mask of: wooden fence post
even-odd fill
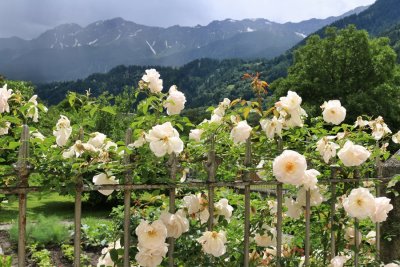
[[[22,129],[19,152],[18,156],[18,160],[14,167],[18,174],[19,182],[19,210],[18,233],[18,267],[25,267],[26,243],[26,222],[27,194],[27,188],[29,185],[28,180],[31,168],[28,162],[29,152],[29,127],[23,124]]]
[[[131,191],[129,188],[125,188],[124,191],[124,267],[130,267],[129,247],[130,249],[130,237],[131,233],[130,228],[130,221],[131,215],[130,211],[131,205]],[[127,153],[125,153],[124,158],[124,163],[127,168],[125,175],[125,185],[132,185],[132,171],[128,166],[130,163],[130,155]],[[126,132],[125,141],[125,145],[128,146],[132,141],[132,130],[130,127]]]
[[[81,239],[81,226],[82,204],[83,181],[83,180],[81,175],[79,175],[76,182],[75,189],[76,194],[75,197],[75,202],[74,223],[74,267],[78,267],[80,266],[80,262],[81,246],[80,247]],[[79,135],[79,140],[83,140],[84,136],[84,133],[83,128],[80,128]]]

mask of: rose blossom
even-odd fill
[[[326,122],[331,123],[335,125],[339,125],[345,118],[346,114],[346,110],[345,108],[341,106],[341,104],[339,100],[329,100],[328,102],[324,102],[324,103],[321,107],[323,110],[323,118]]]
[[[189,222],[185,216],[183,210],[179,210],[174,214],[172,214],[166,211],[163,211],[160,216],[159,219],[163,222],[167,229],[167,237],[171,237],[178,238],[183,234],[181,233],[187,232],[189,229]]]
[[[314,169],[309,169],[311,170],[306,170],[303,176],[302,181],[302,185],[303,185],[305,189],[316,189],[316,185],[318,181],[317,176],[321,175],[320,174],[320,172]]]
[[[224,216],[227,221],[229,222],[232,215],[233,209],[233,207],[232,206],[228,204],[228,200],[224,198],[222,199],[221,199],[216,203],[214,205],[215,209],[215,213],[214,214],[218,216]]]
[[[142,76],[142,80],[147,83],[151,93],[159,93],[162,91],[163,87],[163,81],[162,79],[158,79],[160,78],[160,74],[154,69],[147,69],[149,70],[145,70],[146,74]]]
[[[68,118],[66,116],[60,115],[60,119],[58,121],[56,125],[56,130],[53,131],[53,134],[56,138],[56,142],[58,146],[64,146],[67,142],[72,132],[72,127],[70,126],[70,122]]]
[[[202,237],[198,238],[197,240],[202,246],[204,252],[208,254],[211,254],[216,257],[222,256],[226,251],[225,243],[227,242],[226,235],[225,237],[225,232],[221,231],[220,232],[212,231],[207,231],[203,233]]]
[[[167,114],[169,115],[173,115],[180,114],[180,113],[184,108],[186,101],[185,95],[182,92],[178,91],[176,85],[174,85],[170,87],[169,91],[169,95],[166,100],[166,102],[164,106],[167,110]]]
[[[234,143],[242,143],[246,141],[249,137],[252,129],[253,128],[248,125],[246,120],[242,121],[240,121],[232,130],[230,135],[233,140]]]
[[[325,163],[328,164],[330,159],[336,156],[336,150],[341,147],[340,146],[333,142],[329,141],[331,139],[336,138],[333,136],[328,136],[321,138],[317,143],[317,150],[323,158]]]
[[[306,160],[304,156],[295,151],[289,150],[285,150],[282,154],[275,158],[273,162],[273,173],[277,180],[284,183],[295,185],[301,185],[303,176],[307,168]]]
[[[3,122],[5,123],[0,123],[0,135],[4,135],[8,134],[9,128],[10,130],[11,123],[9,122]]]
[[[363,219],[373,215],[375,211],[375,199],[368,189],[360,187],[352,190],[348,197],[343,200],[343,206],[347,213],[351,216],[359,219]]]
[[[302,205],[296,201],[291,198],[285,198],[285,205],[288,209],[288,210],[285,214],[289,217],[293,219],[299,219],[303,212]]]
[[[140,266],[147,267],[155,267],[160,265],[163,259],[166,255],[168,251],[168,248],[166,242],[158,247],[151,248],[147,248],[140,245],[138,245],[138,252],[135,256],[135,259]]]
[[[372,131],[372,136],[373,136],[375,140],[379,140],[384,136],[391,133],[391,131],[386,124],[381,116],[379,116],[374,120],[370,121],[368,124]]]
[[[386,221],[389,211],[391,211],[393,209],[393,205],[391,204],[390,203],[391,200],[389,198],[385,197],[379,197],[375,198],[375,210],[370,217],[372,221],[374,223]]]
[[[399,142],[400,144],[400,132],[399,130],[396,134],[392,135],[392,140],[393,142],[398,144]]]
[[[345,230],[345,232],[344,239],[349,242],[350,245],[355,245],[355,229],[352,227],[347,227]],[[358,241],[358,246],[361,243],[362,239],[362,235],[360,231],[357,231]]]
[[[191,139],[197,142],[200,142],[202,133],[205,131],[201,129],[191,129],[189,135],[189,139]]]
[[[268,138],[273,139],[275,135],[282,137],[282,134],[283,120],[278,118],[274,116],[271,120],[265,119],[260,121],[261,126],[262,128],[265,132]]]
[[[7,89],[7,84],[4,85],[4,86],[0,88],[0,113],[9,112],[10,112],[9,107],[8,101],[9,99],[12,95],[12,89]]]
[[[166,153],[169,154],[175,153],[177,154],[183,151],[184,145],[182,141],[179,137],[179,134],[176,129],[173,128],[170,122],[167,122],[161,125],[157,125],[152,128],[146,136],[146,140],[150,143],[150,148],[154,154],[158,157],[163,157]]]
[[[354,145],[351,141],[347,141],[342,149],[338,152],[338,156],[342,161],[345,166],[358,166],[365,162],[369,157],[371,154],[367,149],[359,145]]]
[[[115,178],[115,176],[109,176],[105,173],[101,173],[99,174],[94,176],[92,180],[95,185],[101,185],[114,184],[118,184],[118,182]],[[101,189],[103,190],[97,190],[102,194],[107,196],[109,195],[114,191],[113,189],[107,190]]]
[[[346,263],[349,258],[346,256],[335,256],[330,262],[330,263],[329,267],[343,267],[345,263]]]
[[[163,245],[164,244],[167,237],[167,229],[166,227],[161,220],[157,220],[150,224],[146,221],[142,220],[135,230],[135,232],[138,237],[138,241],[140,245],[141,246],[148,249],[152,249],[157,248]]]
[[[90,137],[87,143],[92,145],[93,146],[98,149],[102,147],[104,143],[107,136],[104,134],[99,132],[95,132],[90,134],[91,138]]]
[[[318,187],[314,188],[316,189],[310,189],[310,206],[318,206],[322,203],[324,199],[321,193],[320,192]],[[303,187],[301,187],[298,192],[296,201],[301,205],[305,207],[306,205],[306,192],[307,190]]]

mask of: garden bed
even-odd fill
[[[4,252],[5,256],[12,256],[12,266],[17,266],[18,261],[17,260],[17,245],[12,242],[10,238],[9,232],[6,230],[0,230],[0,245]],[[67,258],[62,251],[60,246],[54,245],[44,247],[50,252],[51,261],[53,266],[57,266],[57,267],[61,266],[65,267],[69,266],[73,266],[73,263],[69,260]],[[101,255],[102,247],[91,247],[84,249],[83,254],[86,255],[90,262],[88,266],[97,266],[98,259]],[[31,259],[32,252],[27,251],[26,262],[26,267],[33,266],[40,266],[36,262]]]

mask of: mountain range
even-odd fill
[[[324,19],[312,19],[296,23],[278,23],[263,19],[255,19],[214,21],[205,26],[183,27],[177,25],[166,28],[146,26],[119,18],[95,22],[85,27],[75,24],[63,24],[45,32],[33,40],[25,40],[17,37],[5,38],[0,38],[0,73],[11,79],[28,80],[38,83],[53,81],[72,80],[85,77],[93,73],[104,73],[118,65],[147,65],[180,66],[196,59],[203,58],[223,59],[230,58],[250,59],[263,58],[269,59],[279,55],[318,29],[344,17],[364,11],[368,7],[359,7],[338,17],[331,17]]]

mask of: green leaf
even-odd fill
[[[9,149],[14,149],[20,146],[20,143],[18,142],[10,142],[8,146]]]
[[[115,108],[111,106],[106,106],[102,108],[101,107],[101,111],[114,115],[115,115],[117,114]]]

